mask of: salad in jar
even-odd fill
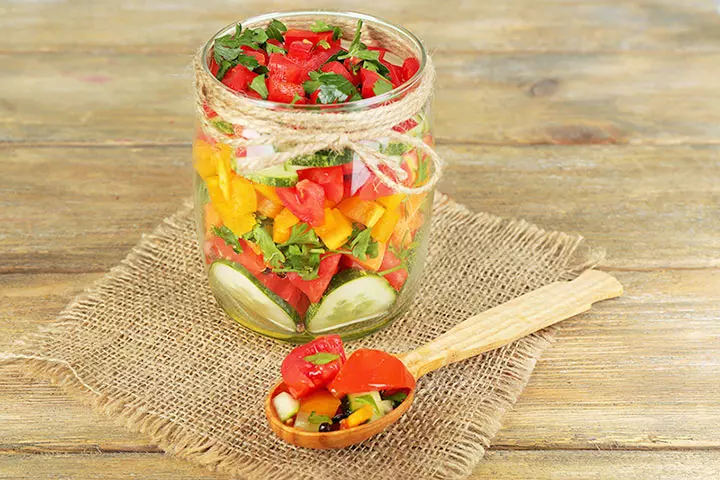
[[[433,162],[421,148],[382,137],[362,143],[393,161],[395,169],[380,163],[378,176],[353,149],[324,149],[291,158],[283,164],[248,171],[240,166],[249,159],[273,153],[275,145],[254,143],[258,132],[225,119],[204,103],[205,122],[199,127],[193,144],[199,238],[211,288],[220,306],[234,319],[256,332],[283,340],[302,342],[334,332],[349,340],[377,330],[401,313],[416,289],[424,262],[433,190],[412,193],[414,188],[427,185],[433,173]],[[420,77],[426,54],[417,40],[418,56],[400,57],[380,46],[366,45],[361,39],[364,21],[359,18],[351,37],[343,40],[343,30],[329,21],[317,19],[304,28],[286,26],[281,15],[255,28],[244,28],[239,24],[221,34],[208,44],[203,59],[208,72],[235,94],[253,98],[273,108],[313,110],[333,122],[333,112],[361,103],[371,109],[375,96],[391,103],[393,90],[411,87]],[[433,146],[428,104],[421,110],[391,129]],[[235,146],[238,139],[246,144]]]

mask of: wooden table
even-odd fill
[[[720,477],[720,51],[720,19],[712,0],[565,0],[444,1],[398,0],[379,3],[371,12],[408,26],[430,45],[440,72],[436,108],[439,151],[450,163],[441,189],[473,208],[508,217],[522,217],[547,228],[584,233],[590,243],[608,249],[602,267],[625,283],[627,295],[566,323],[557,342],[543,357],[527,388],[473,478],[512,479],[668,478],[707,479]],[[0,134],[2,161],[0,188],[0,346],[52,319],[69,299],[120,261],[138,238],[175,209],[190,192],[189,148],[192,123],[190,53],[222,25],[264,10],[321,7],[319,2],[189,0],[100,2],[96,1],[4,2],[1,6]],[[47,383],[25,379],[14,366],[0,366],[0,479],[216,478],[213,474],[162,454],[157,447],[100,417]],[[367,1],[335,1],[334,8],[363,9]]]

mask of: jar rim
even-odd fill
[[[326,9],[320,10],[299,10],[276,12],[253,16],[227,25],[214,34],[203,47],[202,54],[202,69],[216,82],[231,93],[237,95],[259,107],[276,110],[277,109],[308,111],[322,113],[332,113],[362,110],[377,106],[400,97],[418,84],[423,76],[427,62],[427,52],[419,38],[406,28],[375,16],[357,12]],[[216,38],[234,31],[238,23],[245,24],[252,24],[267,23],[274,19],[281,20],[288,17],[307,17],[311,18],[320,16],[333,17],[342,17],[347,19],[362,20],[392,31],[408,40],[419,53],[419,68],[412,77],[399,86],[374,97],[338,104],[334,104],[332,109],[319,109],[317,104],[291,104],[249,97],[233,90],[216,78],[209,69],[208,60],[209,53]]]

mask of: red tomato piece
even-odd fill
[[[354,83],[354,80],[352,76],[348,71],[341,63],[337,61],[327,63],[322,66],[321,70],[324,72],[335,73],[341,75],[345,78],[352,83]]]
[[[404,83],[404,80],[402,68],[393,64],[389,62],[382,62],[388,69],[390,73],[390,80],[393,86],[393,87],[397,87]]]
[[[360,72],[362,85],[361,90],[361,94],[363,98],[370,98],[376,95],[373,90],[373,88],[380,77],[378,73],[361,67]]]
[[[281,53],[272,53],[269,57],[268,67],[269,71],[269,77],[286,82],[293,83],[298,83],[302,72],[300,67],[294,62]]]
[[[374,173],[370,173],[370,177],[359,189],[356,193],[357,196],[363,200],[374,200],[379,197],[391,195],[396,192],[377,177]],[[381,171],[392,178],[396,177],[386,165],[380,165],[379,167]]]
[[[305,93],[303,87],[299,84],[286,82],[275,77],[272,76],[267,79],[268,97],[267,99],[271,101],[285,103],[291,103],[297,94],[301,98],[305,98]]]
[[[346,358],[341,338],[337,335],[320,337],[304,345],[299,346],[292,350],[283,361],[281,367],[282,378],[290,394],[297,399],[301,398],[327,385],[337,374],[344,363]],[[337,355],[338,359],[319,365],[305,359],[319,353],[324,353]]]
[[[300,315],[304,315],[309,305],[307,298],[304,293],[287,278],[283,278],[271,272],[261,273],[257,275],[258,279],[270,290],[290,304]]]
[[[404,60],[402,67],[403,75],[403,82],[408,81],[419,69],[420,65],[418,60],[414,57],[409,57]]]
[[[321,32],[317,33],[318,38],[318,42],[323,40],[327,42],[331,47],[329,48],[340,47],[341,43],[340,38],[334,40],[332,30],[327,32]],[[320,46],[317,48],[325,48]]]
[[[293,28],[287,30],[284,35],[285,45],[290,46],[295,42],[305,40],[305,39],[309,40],[312,44],[316,44],[319,40],[318,34],[309,30],[301,29],[291,29]]]
[[[301,80],[305,81],[305,80],[309,79],[309,72],[318,70],[329,58],[340,50],[339,46],[328,49],[315,49],[310,57],[302,66]]]
[[[267,54],[265,51],[254,49],[248,46],[242,46],[241,48],[245,54],[254,57],[258,61],[260,65],[267,65],[267,61],[268,59]]]
[[[339,203],[343,197],[344,181],[342,167],[339,165],[334,167],[312,168],[302,169],[298,171],[298,176],[300,180],[310,180],[322,186],[325,193],[325,198],[335,203]]]
[[[403,268],[387,274],[383,277],[390,283],[390,285],[399,292],[408,278],[408,271],[404,268]],[[385,252],[382,263],[379,270],[382,271],[388,270],[401,264],[401,260],[391,252],[389,248]]]
[[[321,186],[309,180],[300,180],[294,187],[282,188],[276,188],[276,192],[284,205],[297,217],[302,221],[314,227],[322,225],[325,221],[324,202],[325,204],[325,192]]]
[[[272,39],[268,39],[266,43],[275,45],[276,46],[283,48],[283,43],[274,38],[270,38]]]
[[[208,118],[213,118],[218,116],[218,114],[212,109],[206,104],[208,103],[203,103],[203,109]]]
[[[241,265],[253,274],[257,275],[264,271],[266,267],[262,256],[255,253],[248,242],[243,239],[238,240],[241,246],[243,251],[239,254],[235,252],[233,248],[225,243],[225,241],[218,237],[213,237],[212,240],[208,240],[205,245],[206,260],[209,264],[218,259],[224,259],[232,261]]]
[[[239,92],[245,92],[248,88],[249,84],[257,75],[244,66],[242,65],[238,65],[227,71],[221,82],[233,90]]]
[[[362,62],[360,60],[354,57],[343,60],[343,64],[350,74],[352,78],[352,84],[356,85],[360,84],[361,78],[358,65]]]
[[[303,280],[299,274],[294,272],[287,273],[287,278],[291,283],[305,294],[311,302],[315,303],[319,302],[329,283],[337,271],[340,260],[343,255],[330,253],[322,257],[318,271],[318,278],[313,280]]]
[[[394,126],[393,129],[394,130],[398,132],[403,133],[407,132],[412,129],[419,124],[412,118],[410,118],[399,124]]]
[[[319,88],[318,90],[316,90],[310,95],[309,99],[309,103],[312,104],[317,104],[319,103],[318,99],[320,92]]]
[[[219,67],[215,60],[213,55],[210,55],[210,60],[208,65],[211,72],[213,76],[217,76],[216,75],[219,69]]]
[[[415,379],[400,359],[383,351],[370,349],[359,349],[352,353],[330,384],[328,388],[333,395],[340,398],[348,394],[385,390],[397,390],[410,391],[414,390],[416,383]]]
[[[287,57],[295,62],[299,64],[306,62],[310,59],[311,54],[314,44],[308,41],[296,41],[290,44],[289,44]]]

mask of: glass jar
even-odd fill
[[[206,118],[198,123],[193,150],[196,213],[199,241],[207,268],[209,283],[219,305],[236,321],[259,334],[291,342],[305,342],[322,335],[339,334],[346,340],[361,337],[382,328],[404,312],[418,287],[425,259],[433,199],[433,189],[420,193],[403,193],[380,180],[353,149],[325,149],[293,158],[284,165],[251,171],[238,167],[252,158],[272,154],[278,145],[258,142],[259,133],[246,125],[234,124],[203,105]],[[249,101],[268,111],[311,111],[333,122],[333,113],[348,111],[365,112],[398,100],[420,85],[428,60],[421,42],[407,30],[370,16],[353,13],[319,12],[278,13],[254,17],[241,22],[245,28],[264,27],[274,18],[293,28],[306,28],[319,18],[331,25],[345,25],[343,47],[347,48],[356,20],[362,19],[369,35],[368,46],[383,47],[382,38],[392,35],[394,49],[385,54],[389,61],[403,62],[398,49],[419,60],[419,70],[401,86],[371,98],[331,106],[284,104],[258,99]],[[380,170],[408,188],[426,185],[435,170],[430,157],[419,148],[382,137],[361,143],[397,163],[396,174],[380,166]],[[434,145],[429,98],[418,112],[391,128],[430,145]],[[214,39],[234,31],[234,24],[222,30],[203,48],[202,67],[209,76],[209,60]],[[238,148],[236,140],[248,141]]]

